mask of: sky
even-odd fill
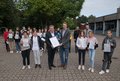
[[[83,15],[88,16],[93,15],[97,17],[98,17],[111,14],[114,13],[118,12],[117,11],[117,8],[120,7],[120,0],[85,0],[84,4],[83,5],[82,9],[80,13],[80,15]]]

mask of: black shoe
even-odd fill
[[[63,69],[66,69],[67,67],[67,65],[64,65]]]
[[[37,66],[39,65],[35,64],[35,68],[37,68]]]
[[[64,67],[64,65],[62,64],[58,66],[56,67]]]
[[[50,65],[55,68],[57,67],[54,65]]]
[[[52,70],[51,66],[49,66],[49,70]]]
[[[39,68],[41,68],[41,65],[39,65]]]

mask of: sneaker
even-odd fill
[[[54,65],[52,65],[50,66],[56,68],[56,66]]]
[[[30,66],[30,65],[28,65],[28,69],[32,68]]]
[[[82,70],[85,70],[84,64],[82,67]]]
[[[65,69],[63,70],[67,69],[67,65],[64,65],[63,69]]]
[[[21,51],[18,52],[21,53]]]
[[[109,73],[109,69],[106,69],[106,73]]]
[[[10,51],[10,53],[13,53],[13,51]]]
[[[16,53],[19,53],[19,51],[16,51]]]
[[[39,64],[39,68],[41,68],[41,64]]]
[[[93,67],[91,70],[92,74],[94,71]]]
[[[105,73],[106,72],[102,70],[98,73],[101,75]]]
[[[23,66],[22,69],[25,69],[25,66]]]
[[[39,65],[35,64],[35,68],[37,68],[37,66]]]
[[[13,54],[13,51],[12,52]]]
[[[81,69],[81,65],[79,65],[78,68],[79,71]]]
[[[90,71],[91,71],[91,68],[87,69]]]

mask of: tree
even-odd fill
[[[80,11],[82,7],[82,5],[84,1],[85,0],[21,0],[17,5],[16,3],[18,10],[22,9],[23,14],[24,25],[34,26],[38,27],[41,26],[45,26],[51,24],[55,24],[55,25],[64,21],[67,17],[74,18],[79,15]],[[22,5],[22,8],[21,7]]]
[[[0,26],[10,27],[14,27],[19,25],[19,19],[17,11],[14,4],[13,0],[0,0]]]
[[[88,23],[89,21],[90,20],[95,20],[96,17],[94,15],[90,15],[88,18]]]
[[[77,25],[74,19],[72,18],[67,17],[65,20],[65,22],[69,23],[68,24],[68,26],[70,29],[74,29],[78,26]]]
[[[88,22],[88,17],[83,15],[81,16],[80,16],[78,20],[80,23],[84,23]]]

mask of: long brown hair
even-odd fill
[[[86,36],[85,37],[85,32],[84,31],[80,31],[79,34],[79,38],[83,37],[81,35],[82,32],[83,34],[84,39]]]

